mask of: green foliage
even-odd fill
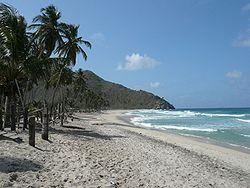
[[[79,92],[71,92],[75,95],[83,97],[80,93],[84,93],[86,89],[86,85],[81,76],[81,69],[76,74],[71,70],[76,62],[77,54],[82,54],[85,61],[88,57],[81,45],[91,48],[91,44],[78,35],[79,26],[61,22],[61,14],[55,6],[51,5],[41,9],[41,13],[33,19],[33,23],[28,27],[24,17],[20,15],[16,9],[8,5],[1,3],[0,6],[0,87],[0,93],[13,99],[13,101],[22,101],[24,106],[34,104],[40,105],[44,102],[52,106],[56,102],[60,102],[74,89]]]
[[[167,109],[173,109],[174,107],[165,100],[164,99],[154,95],[151,93],[142,90],[138,91],[127,88],[121,85],[106,81],[99,77],[97,75],[90,71],[84,71],[83,75],[86,79],[87,85],[87,87],[95,93],[100,95],[104,99],[105,99],[107,106],[112,109],[150,109],[154,108]]]
[[[0,82],[1,89],[4,94],[9,95],[15,96],[17,90],[15,81],[18,80],[22,81],[27,79],[27,70],[24,65],[27,63],[29,51],[29,43],[28,36],[26,30],[27,25],[24,18],[13,8],[4,4],[0,4],[0,57],[1,77]]]

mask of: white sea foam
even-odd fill
[[[245,137],[249,137],[250,139],[250,135],[240,134],[241,135]]]
[[[161,119],[166,118],[164,119],[173,118],[177,118],[188,117],[192,117],[202,114],[198,112],[193,112],[188,110],[182,111],[177,111],[159,110],[139,110],[135,112],[134,115],[144,116],[148,118],[157,119]],[[133,115],[133,112],[132,113]]]
[[[207,116],[210,117],[243,117],[246,115],[244,114],[212,114],[202,113],[201,115]]]
[[[202,128],[198,127],[193,127],[177,125],[152,125],[155,119],[156,120],[165,119],[169,119],[188,118],[197,116],[218,117],[242,117],[246,115],[247,114],[213,114],[196,112],[188,110],[181,111],[155,110],[136,110],[138,111],[133,111],[131,114],[137,115],[131,119],[131,121],[134,125],[148,127],[152,127],[158,129],[169,129],[184,130],[197,131],[201,131],[212,132],[217,131],[217,129],[213,127],[210,126],[212,125],[203,126]],[[240,119],[236,119],[239,121],[250,123],[250,120]],[[151,122],[149,124],[148,120],[149,121]]]
[[[236,119],[239,121],[247,123],[250,123],[250,120],[242,119]]]
[[[250,148],[248,147],[236,144],[227,143],[230,145],[236,147],[241,147],[249,150]]]
[[[193,112],[189,110],[184,110],[186,111],[164,111],[160,112],[160,113],[172,116],[185,117],[192,117],[202,114],[198,112]]]
[[[131,121],[134,125],[139,126],[147,127],[151,127],[153,126],[149,123],[144,123],[143,120],[144,120],[143,117],[135,117],[130,119],[132,120]]]
[[[134,124],[137,126],[147,127],[151,127],[149,128],[154,127],[149,123],[139,123],[135,122]]]
[[[135,126],[146,127],[161,130],[175,130],[179,134],[183,134],[187,136],[195,135],[195,137],[200,137],[199,133],[200,135],[203,131],[203,133],[208,132],[207,136],[213,134],[212,132],[218,131],[217,137],[225,133],[223,129],[228,129],[233,131],[244,126],[243,123],[236,123],[235,121],[245,122],[247,126],[250,122],[250,118],[246,118],[249,116],[250,117],[249,111],[239,114],[236,113],[231,115],[230,111],[220,111],[225,113],[219,113],[215,111],[203,111],[183,110],[179,111],[175,110],[135,110],[129,114],[134,115],[131,121]],[[233,142],[234,138],[228,140],[229,144],[235,147],[241,147],[249,150],[248,146],[243,143],[239,145],[229,143]],[[250,138],[250,134],[242,134],[240,135],[246,139]]]
[[[174,118],[172,117],[179,118],[185,118],[199,116],[216,117],[243,117],[247,115],[245,114],[220,114],[204,113],[196,112],[188,110],[181,111],[163,110],[140,110],[136,111],[136,114],[139,115],[142,113],[146,115],[150,115],[154,114],[152,118],[152,119],[163,118]],[[157,118],[154,118],[154,116],[157,116]]]
[[[215,129],[207,128],[203,128],[187,127],[175,125],[152,125],[151,123],[147,123],[143,122],[143,121],[148,118],[146,117],[135,117],[131,118],[131,121],[134,125],[144,127],[148,127],[158,129],[165,130],[169,129],[182,130],[197,131],[212,132],[218,131]]]
[[[214,129],[208,128],[203,128],[187,127],[182,126],[166,125],[163,125],[159,126],[155,126],[156,128],[160,127],[158,128],[165,129],[171,129],[182,130],[197,131],[210,132],[214,132],[218,130]]]

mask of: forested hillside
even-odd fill
[[[96,93],[100,94],[104,99],[108,101],[109,105],[109,108],[114,109],[148,109],[152,108],[167,109],[174,109],[174,106],[172,105],[162,98],[151,93],[141,90],[138,91],[127,88],[119,84],[114,83],[107,81],[106,81],[91,71],[85,70],[87,71],[83,71],[83,72],[85,79],[88,88]]]

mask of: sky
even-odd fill
[[[33,17],[39,14],[41,8],[53,4],[62,12],[62,21],[80,25],[80,34],[85,40],[89,40],[93,46],[91,50],[85,48],[89,58],[85,63],[81,56],[78,57],[75,69],[81,68],[91,70],[106,80],[122,84],[127,87],[138,90],[146,90],[165,98],[177,108],[202,108],[225,107],[250,107],[250,0],[125,0],[108,0],[104,1],[98,0],[56,0],[52,1],[42,0],[6,0],[2,2],[15,6],[30,24]]]

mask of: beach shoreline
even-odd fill
[[[144,129],[158,131],[167,134],[175,135],[187,138],[187,139],[191,139],[195,141],[201,142],[214,145],[217,146],[234,150],[248,154],[250,154],[250,150],[249,148],[245,148],[241,146],[237,145],[233,145],[229,143],[222,142],[212,139],[199,136],[199,137],[194,135],[188,134],[180,134],[173,132],[169,129],[170,130],[164,130],[153,128],[141,126],[137,126],[135,125],[131,122],[131,118],[135,117],[137,115],[127,115],[125,114],[131,110],[126,111],[122,110],[121,109],[121,114],[117,115],[117,118],[127,124],[127,126],[135,127]]]
[[[230,146],[213,140],[209,140],[204,138],[197,138],[189,136],[181,135],[165,130],[158,130],[150,128],[144,127],[139,127],[132,124],[129,120],[132,116],[128,116],[124,115],[131,110],[111,110],[107,111],[103,118],[111,119],[118,124],[126,126],[123,128],[133,131],[143,133],[147,136],[167,142],[191,150],[195,152],[202,153],[212,157],[215,157],[221,160],[226,161],[230,163],[234,166],[242,168],[250,172],[250,155],[249,150],[237,147]],[[231,155],[232,156],[228,156],[228,154]],[[246,161],[246,163],[244,162],[241,161]]]
[[[49,142],[42,140],[40,132],[36,132],[36,146],[35,148],[28,145],[28,135],[27,131],[18,134],[4,135],[5,139],[1,139],[0,152],[0,187],[102,187],[196,187],[247,187],[250,183],[250,155],[237,151],[209,144],[204,143],[182,136],[168,134],[158,131],[145,129],[132,126],[120,118],[125,111],[123,110],[110,110],[97,113],[75,113],[73,122],[66,123],[64,127],[57,125],[50,127],[50,133]],[[19,138],[23,142],[17,143],[15,138]]]

